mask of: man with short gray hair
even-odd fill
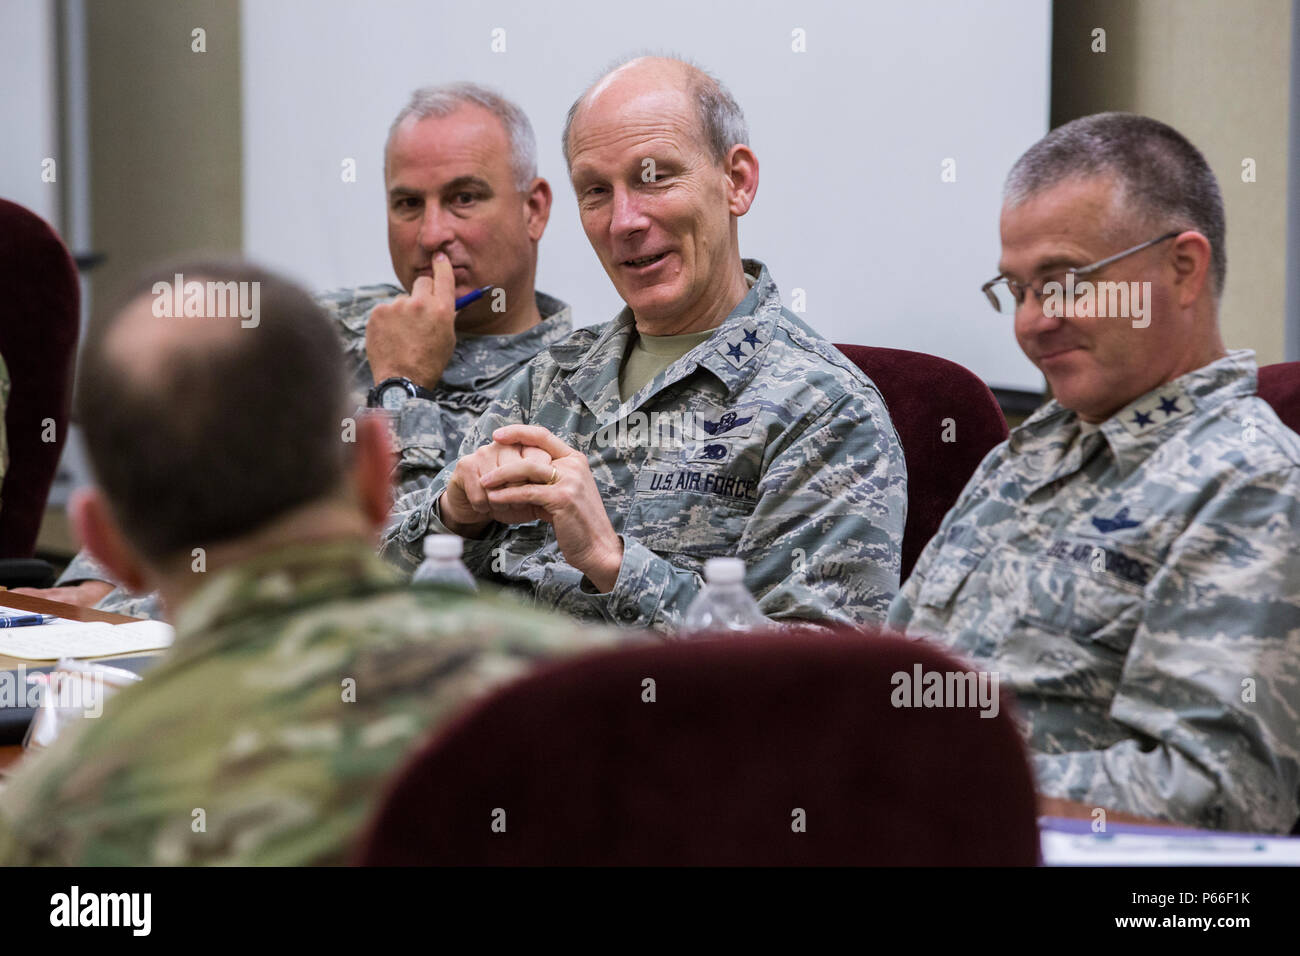
[[[550,185],[537,175],[535,138],[529,120],[517,106],[489,89],[468,82],[418,89],[392,123],[384,150],[389,251],[401,287],[385,284],[326,292],[315,297],[336,322],[347,352],[357,404],[368,405],[388,417],[397,449],[399,494],[427,486],[508,378],[546,347],[561,340],[573,329],[568,305],[534,289],[539,242],[547,224],[552,200]],[[75,557],[53,590],[23,592],[138,616],[152,616],[159,609],[154,595],[132,595],[107,583],[107,573],[83,551]],[[453,300],[489,283],[495,288],[487,295],[456,313]]]
[[[882,618],[898,586],[907,477],[901,447],[880,393],[865,375],[803,321],[783,308],[777,287],[763,263],[740,257],[737,225],[758,191],[758,167],[738,105],[718,80],[680,60],[643,56],[609,71],[570,109],[564,144],[584,232],[627,308],[611,322],[578,331],[542,354],[506,388],[464,441],[459,456],[421,493],[387,537],[384,556],[412,566],[427,532],[450,530],[466,538],[466,562],[476,574],[525,590],[540,604],[589,619],[673,631],[702,585],[701,571],[710,556],[740,557],[747,566],[746,582],[766,616],[783,621],[855,622]]]
[[[1011,318],[1021,349],[1043,372],[1055,396],[987,456],[923,553],[890,612],[889,625],[910,635],[931,637],[998,675],[1019,697],[1041,794],[1046,797],[1203,827],[1285,833],[1300,813],[1300,440],[1257,395],[1254,353],[1224,350],[1217,320],[1226,269],[1223,204],[1215,176],[1199,151],[1173,128],[1147,117],[1109,112],[1076,120],[1049,133],[1022,156],[1008,175],[1002,211],[1000,274],[982,290],[1004,318]]]

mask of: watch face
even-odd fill
[[[393,384],[384,389],[380,394],[380,407],[390,411],[398,411],[409,396],[406,390],[399,384]]]

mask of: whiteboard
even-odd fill
[[[60,208],[60,177],[70,174],[71,166],[59,162],[55,26],[53,5],[25,0],[0,0],[0,111],[0,197],[24,206],[58,228]]]
[[[314,289],[394,280],[386,242],[382,150],[389,123],[416,86],[466,79],[492,86],[521,106],[534,124],[539,146],[539,174],[550,179],[556,199],[540,253],[538,288],[572,304],[576,325],[607,321],[623,307],[581,229],[559,144],[566,109],[611,60],[632,52],[671,52],[691,57],[726,83],[746,113],[761,172],[757,201],[740,223],[741,254],[766,262],[788,306],[794,289],[804,290],[805,320],[831,341],[911,349],[941,355],[969,367],[991,384],[1040,390],[1043,379],[1018,350],[1009,317],[992,312],[978,290],[996,272],[1001,185],[1012,161],[1047,130],[1049,113],[1050,5],[1046,0],[1002,0],[997,4],[804,0],[587,0],[452,2],[441,0],[244,0],[242,8],[244,252]],[[342,163],[356,161],[356,182],[343,182]],[[806,52],[794,52],[796,30],[803,30]]]

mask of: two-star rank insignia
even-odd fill
[[[735,368],[741,368],[757,353],[760,342],[757,329],[753,327],[742,326],[725,338],[716,350]]]
[[[1118,416],[1121,424],[1131,435],[1139,436],[1150,430],[1187,415],[1193,411],[1193,403],[1181,386],[1171,383],[1151,393],[1124,409]]]

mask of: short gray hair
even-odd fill
[[[682,66],[689,77],[689,90],[696,103],[702,141],[715,161],[722,162],[731,148],[736,144],[749,145],[749,132],[743,112],[726,86],[713,75],[696,64],[680,56],[640,53],[623,57],[607,67],[572,104],[568,112],[562,134],[562,147],[567,169],[570,165],[570,130],[577,113],[590,91],[610,74],[637,59],[647,57],[672,61]]]
[[[1004,185],[1004,204],[1014,207],[1044,190],[1067,180],[1097,176],[1113,176],[1121,187],[1120,203],[1157,228],[1191,228],[1205,235],[1211,246],[1211,270],[1216,297],[1222,294],[1226,275],[1226,218],[1219,183],[1202,153],[1175,129],[1152,118],[1131,113],[1109,112],[1079,118],[1056,128],[1028,149],[1013,166]]]
[[[519,107],[491,89],[469,82],[459,82],[420,88],[413,92],[408,103],[397,115],[390,127],[384,150],[384,167],[387,171],[389,151],[397,130],[406,119],[413,116],[419,119],[448,116],[465,105],[477,105],[492,113],[501,121],[510,145],[511,165],[517,190],[525,191],[537,174],[537,155],[535,135],[529,119]]]

